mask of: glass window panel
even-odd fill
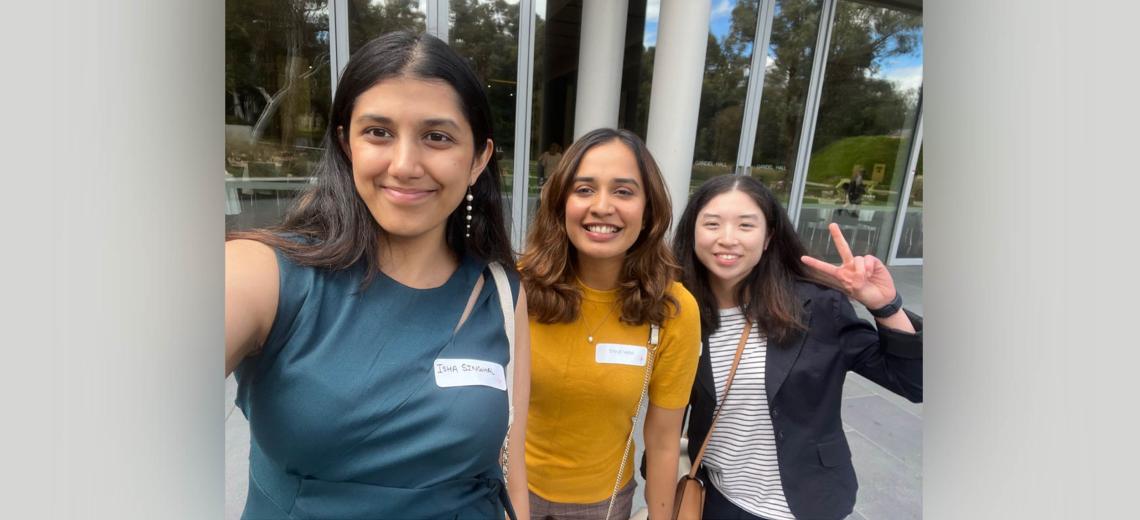
[[[903,223],[896,258],[923,258],[923,157],[921,144],[917,161],[915,176],[912,183],[908,201],[908,208]]]
[[[917,105],[922,77],[922,14],[846,0],[839,0],[837,7],[805,187],[803,204],[798,228],[812,255],[837,261],[838,256],[827,232],[828,222],[838,222],[855,254],[871,254],[886,259],[916,121]]]
[[[527,219],[529,224],[533,221],[541,188],[573,138],[574,91],[581,33],[581,4],[574,2],[551,2],[535,0],[535,33],[533,54],[530,153]]]
[[[657,32],[659,10],[656,3],[651,10],[646,0],[630,0],[626,26],[626,33],[619,113],[619,127],[631,130],[643,140],[647,140],[648,115]]]
[[[517,2],[468,0],[449,0],[449,43],[458,54],[468,60],[478,78],[482,80],[490,102],[497,160],[503,175],[502,191],[508,228],[511,228],[511,196],[514,170],[517,59],[519,20],[519,7]]]
[[[759,117],[751,162],[751,175],[765,183],[777,196],[784,206],[788,206],[796,157],[802,131],[804,110],[807,99],[822,6],[820,0],[777,0],[767,54]]]
[[[738,149],[757,19],[758,0],[727,0],[715,3],[710,17],[708,43],[705,60],[705,71],[701,94],[692,172],[690,183],[690,194],[708,178],[733,172]]]
[[[350,0],[348,4],[349,42],[350,54],[372,39],[384,33],[399,30],[407,30],[418,33],[426,31],[426,13],[418,0]]]
[[[308,186],[313,166],[322,152],[321,143],[331,102],[330,84],[328,11],[326,1],[290,0],[226,0],[225,171],[227,232],[277,224],[299,191]]]

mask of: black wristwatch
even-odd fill
[[[872,309],[868,308],[868,312],[873,316],[879,318],[887,318],[897,313],[902,306],[902,302],[901,295],[896,291],[896,295],[892,301],[883,307],[876,309]]]

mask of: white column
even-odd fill
[[[601,127],[617,127],[620,98],[620,90],[624,52],[628,0],[584,0],[581,27],[581,37],[575,108],[574,140],[589,131]]]
[[[711,8],[711,0],[661,0],[657,45],[651,90],[648,123],[647,144],[663,173],[672,199],[674,225],[678,222],[687,202],[693,159]]]

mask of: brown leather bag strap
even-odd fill
[[[715,429],[716,423],[719,416],[725,403],[737,369],[742,356],[743,351],[752,328],[752,324],[750,320],[746,320],[744,328],[728,375],[724,392],[721,398],[721,402],[717,409],[707,434],[695,459],[692,464],[689,474],[689,478],[695,478],[697,472],[702,461],[705,451]],[[711,352],[710,354],[710,366],[711,364]]]

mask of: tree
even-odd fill
[[[251,124],[250,141],[257,144],[272,127],[279,131],[283,143],[291,142],[296,128],[295,113],[310,113],[314,108],[327,107],[328,82],[307,81],[315,76],[327,72],[328,54],[327,38],[328,34],[327,2],[312,0],[228,0],[226,4],[226,66],[227,120]],[[291,117],[275,118],[282,109]],[[305,90],[307,95],[290,97],[300,90]]]
[[[451,25],[449,31],[449,42],[459,55],[467,59],[485,87],[490,101],[497,148],[513,151],[514,147],[518,34],[519,26],[519,8],[502,0],[483,2],[476,0],[450,0]]]
[[[349,4],[349,30],[350,50],[354,51],[381,34],[398,30],[407,30],[418,33],[426,30],[425,14],[418,11],[418,3],[414,0],[389,0],[382,2],[377,2],[370,0],[352,0]]]

